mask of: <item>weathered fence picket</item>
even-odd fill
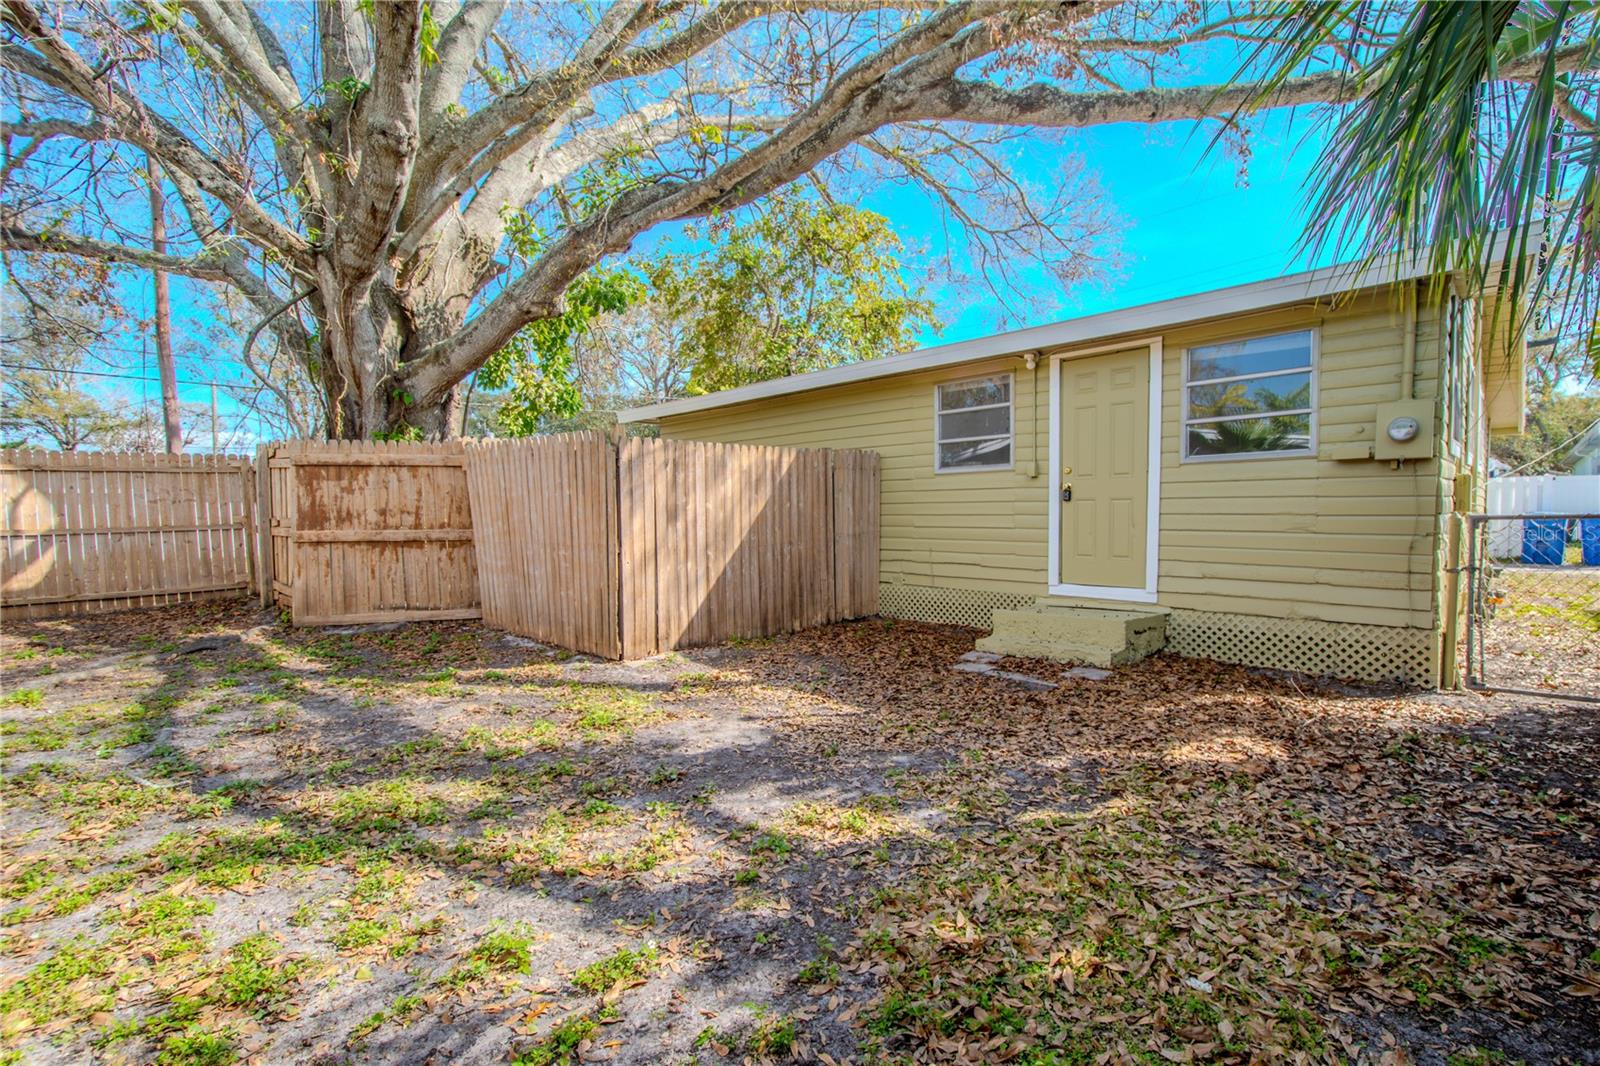
[[[272,543],[271,574],[276,603],[290,607],[295,624],[311,625],[480,618],[473,522],[468,499],[463,445],[459,441],[429,444],[341,441],[280,443],[266,449],[270,491],[260,510]]]
[[[0,567],[0,605],[7,619],[91,613],[173,603],[236,593],[254,583],[251,519],[254,475],[250,461],[236,457],[103,452],[66,453],[14,448],[0,454],[0,537],[5,542]]]
[[[0,465],[0,496],[5,506],[4,608],[8,617],[156,605],[257,586],[263,603],[288,607],[297,625],[476,618],[536,639],[609,658],[631,658],[738,637],[765,636],[878,612],[878,457],[872,452],[814,450],[608,437],[586,433],[520,439],[416,444],[391,442],[289,442],[262,446],[256,460],[210,457],[11,452]]]
[[[769,635],[877,612],[878,467],[876,454],[639,439],[612,442],[597,433],[468,443],[467,458],[485,621],[527,636],[606,657],[632,658],[737,637]]]

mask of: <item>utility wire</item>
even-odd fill
[[[1511,476],[1535,464],[1565,448],[1582,437],[1597,426],[1600,426],[1600,418],[1598,418],[1557,446],[1501,476]]]
[[[0,368],[9,371],[33,371],[146,382],[159,381],[159,378],[136,374],[76,369],[54,368],[25,364],[0,363]],[[210,381],[178,379],[177,384],[187,386],[201,386],[235,390],[250,393],[266,390],[266,386],[262,384],[250,385]]]

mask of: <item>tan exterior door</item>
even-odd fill
[[[1060,362],[1061,484],[1056,487],[1060,519],[1060,584],[1141,590],[1146,583],[1149,470],[1149,350],[1141,348]],[[1063,498],[1069,486],[1070,500]]]

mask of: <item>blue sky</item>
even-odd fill
[[[1128,123],[1074,132],[1060,145],[1052,143],[1022,153],[1023,177],[1046,182],[1064,150],[1080,154],[1123,223],[1120,245],[1122,268],[1099,285],[1083,285],[1063,294],[1059,312],[1040,316],[1038,322],[1091,313],[1277,276],[1309,265],[1296,257],[1305,181],[1318,145],[1303,142],[1309,119],[1276,113],[1259,123],[1251,140],[1251,160],[1242,175],[1236,158],[1220,149],[1207,150],[1214,127],[1175,122],[1153,126]],[[180,378],[244,382],[247,374],[224,352],[204,347],[184,358],[181,339],[205,329],[210,319],[192,300],[193,283],[174,278],[174,296],[180,345]],[[914,192],[896,188],[869,197],[865,205],[886,215],[909,246],[937,254],[943,251],[943,235],[926,200]],[[924,343],[946,343],[995,332],[997,318],[992,305],[937,286],[929,292],[946,324],[942,334],[924,336]],[[149,275],[135,272],[123,283],[129,304],[147,316],[152,302]],[[154,375],[154,358],[140,358],[141,337],[134,333],[123,340],[122,363],[129,372]],[[253,437],[252,422],[225,391],[220,398],[225,435],[232,424]],[[124,381],[115,386],[127,400],[158,402],[156,384]],[[210,404],[210,389],[183,385],[179,396],[187,403]],[[1054,285],[1041,270],[1034,270],[1037,285]]]
[[[1308,119],[1277,113],[1262,122],[1251,142],[1252,157],[1242,174],[1238,160],[1218,147],[1208,150],[1215,124],[1170,123],[1154,126],[1128,123],[1077,131],[1066,145],[1084,158],[1122,222],[1122,266],[1100,285],[1082,285],[1063,295],[1064,308],[1049,319],[1095,313],[1282,275],[1311,266],[1295,253],[1301,230],[1304,184],[1320,142],[1305,142]],[[994,312],[981,304],[956,308],[947,304],[940,309],[948,323],[938,342],[957,341],[994,332]],[[911,234],[926,209],[917,205],[876,205]],[[1046,177],[1053,151],[1030,159]],[[1039,284],[1052,284],[1039,273]]]

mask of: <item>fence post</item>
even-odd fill
[[[622,519],[621,452],[627,436],[619,424],[612,427],[612,432],[600,441],[604,458],[601,484],[605,495],[604,508],[606,519],[604,534],[607,545],[605,555],[608,566],[606,578],[606,595],[609,601],[608,619],[611,631],[607,640],[608,658],[620,660],[624,657],[624,624],[621,523]]]
[[[271,528],[273,510],[271,496],[271,477],[270,464],[274,450],[270,444],[260,444],[257,448],[256,468],[255,505],[257,554],[257,577],[260,602],[263,608],[270,606],[274,599],[274,569],[272,533]]]
[[[1469,516],[1466,537],[1466,560],[1463,571],[1466,575],[1467,587],[1466,666],[1466,687],[1475,687],[1481,667],[1478,644],[1481,638],[1482,611],[1485,605],[1481,602],[1482,586],[1477,572],[1482,563],[1479,554],[1480,542],[1487,527],[1480,516]]]
[[[1444,598],[1444,612],[1440,667],[1440,688],[1453,691],[1461,687],[1457,647],[1460,633],[1459,623],[1461,610],[1460,592],[1461,578],[1462,519],[1459,513],[1447,513],[1447,537]]]
[[[237,469],[240,479],[241,498],[243,507],[242,519],[243,523],[242,540],[245,554],[246,586],[247,594],[259,594],[258,580],[260,567],[258,555],[258,524],[256,520],[256,477],[254,467],[249,459],[241,459]]]

